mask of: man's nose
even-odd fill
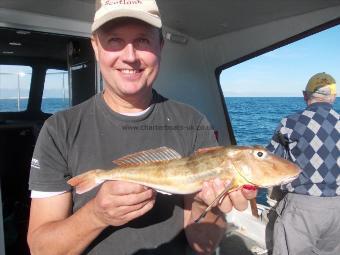
[[[136,50],[133,44],[132,43],[128,43],[124,48],[122,56],[123,60],[129,62],[135,62],[137,58],[136,55]]]

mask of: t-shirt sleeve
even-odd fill
[[[194,145],[194,151],[198,150],[200,148],[211,147],[218,146],[218,144],[214,131],[206,117],[203,116],[197,126],[197,131],[195,140]]]
[[[29,190],[52,192],[69,191],[70,187],[66,182],[69,176],[67,164],[66,149],[66,139],[62,136],[56,120],[54,117],[52,117],[46,121],[40,132],[34,151],[31,163],[29,183]]]

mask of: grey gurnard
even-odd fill
[[[121,180],[141,184],[152,188],[161,192],[175,194],[188,194],[197,192],[201,190],[203,182],[209,180],[219,177],[222,180],[232,180],[229,191],[241,187],[242,185],[249,184],[259,187],[268,187],[283,184],[290,182],[298,176],[300,172],[298,166],[291,162],[268,152],[267,150],[259,146],[219,146],[199,150],[189,157],[182,157],[174,150],[166,147],[162,147],[132,154],[114,161],[117,166],[111,170],[104,170],[98,169],[85,172],[68,180],[68,184],[75,187],[77,193],[81,194],[86,192],[108,180]]]
[[[172,149],[165,147],[135,153],[113,161],[118,166],[110,170],[104,170],[98,169],[89,171],[74,177],[68,180],[68,184],[75,187],[77,193],[81,194],[86,192],[108,180],[118,180],[131,182],[141,184],[152,188],[162,193],[183,194],[190,194],[200,191],[204,182],[218,177],[222,180],[231,180],[230,184],[215,199],[205,210],[195,222],[199,222],[214,205],[219,201],[228,193],[244,185],[249,184],[259,187],[267,187],[274,186],[290,182],[296,178],[300,173],[300,169],[293,163],[270,153],[262,147],[258,146],[251,147],[247,146],[234,146],[224,147],[220,146],[218,147],[204,148],[197,151],[191,156],[182,158],[177,152]]]

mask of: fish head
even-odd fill
[[[299,167],[294,163],[271,153],[267,150],[261,146],[245,147],[240,146],[237,150],[232,161],[234,168],[246,183],[250,183],[256,186],[261,187],[269,187],[288,183],[292,181],[297,178],[301,171]]]

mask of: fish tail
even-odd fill
[[[75,187],[77,195],[78,194],[82,194],[94,188],[99,185],[105,181],[105,179],[101,178],[99,178],[100,173],[106,171],[100,170],[93,170],[74,177],[67,181],[68,184],[74,187]]]

